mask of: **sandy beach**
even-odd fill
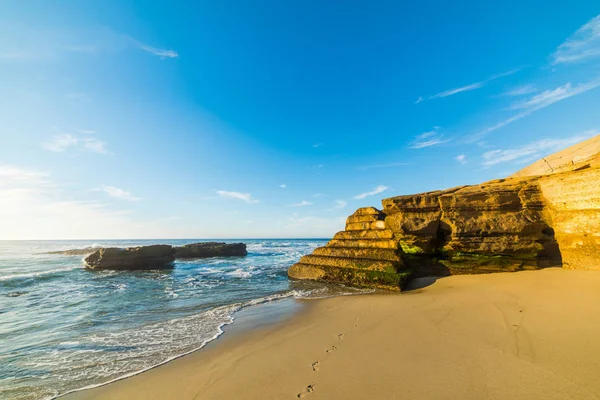
[[[70,394],[65,399],[341,399],[600,399],[600,345],[597,339],[600,334],[600,275],[594,272],[556,269],[538,271],[446,277],[435,280],[424,278],[414,281],[410,290],[402,293],[350,296],[300,302],[300,312],[242,333],[227,334],[206,348],[141,374],[97,388]]]

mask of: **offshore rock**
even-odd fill
[[[243,243],[237,243],[229,244],[222,242],[203,242],[201,243],[195,243],[173,248],[175,249],[175,258],[196,258],[219,257],[239,257],[247,255],[246,245]]]
[[[87,268],[94,269],[128,270],[151,269],[170,267],[170,263],[175,259],[173,247],[169,245],[153,245],[149,246],[145,246],[125,248],[101,248],[84,259],[85,264]]]
[[[302,258],[288,270],[290,278],[318,280],[399,290],[411,276],[462,274],[517,271],[557,266],[566,268],[600,270],[600,135],[544,158],[510,177],[477,185],[389,198],[382,201],[383,211],[372,207],[359,209],[348,218],[345,231],[337,233],[327,245]]]

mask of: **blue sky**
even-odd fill
[[[600,7],[597,2],[463,2],[461,6],[445,1],[402,2],[246,1],[17,1],[0,2],[0,239],[328,237],[343,228],[345,217],[361,206],[380,206],[381,198],[486,181],[511,174],[536,159],[598,133],[600,126]]]

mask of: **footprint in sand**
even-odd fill
[[[298,398],[302,398],[311,393],[315,390],[314,389],[313,385],[308,385],[310,386],[307,386],[304,392],[298,394],[297,396]]]
[[[341,340],[344,338],[344,334],[338,334],[338,339]]]
[[[331,348],[325,351],[328,353],[332,352],[338,349],[337,348],[336,346],[331,346]]]
[[[312,366],[313,371],[315,371],[315,372],[319,370],[319,362],[317,361],[313,363]]]

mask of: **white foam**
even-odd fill
[[[5,281],[18,279],[31,278],[51,274],[63,272],[70,271],[78,269],[84,269],[80,266],[73,266],[71,267],[54,269],[45,271],[36,271],[28,273],[22,274],[14,274],[10,275],[0,276],[0,281]]]

